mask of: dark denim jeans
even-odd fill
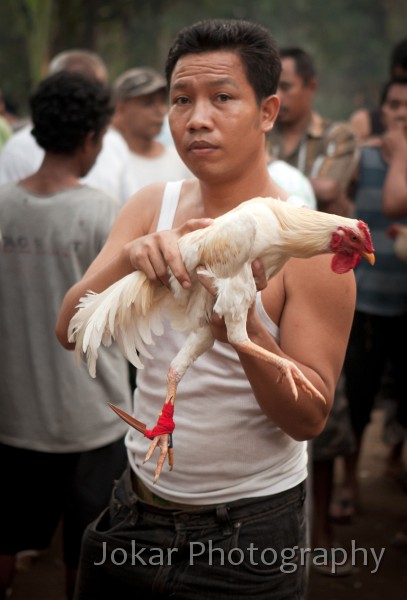
[[[386,370],[390,367],[390,384],[386,392],[388,398],[397,402],[397,421],[407,428],[407,406],[405,378],[406,368],[406,350],[404,343],[407,333],[407,315],[391,316],[378,316],[356,311],[354,317],[353,323],[344,364],[345,382],[345,393],[348,399],[351,422],[356,435],[361,435],[369,422],[376,397],[381,387]],[[404,340],[400,351],[397,339]]]
[[[305,546],[304,483],[284,493],[258,499],[249,499],[186,511],[154,507],[139,500],[133,491],[129,472],[127,469],[114,488],[110,505],[87,529],[83,541],[76,600],[99,600],[107,597],[128,600],[155,598],[198,599],[228,599],[300,600],[304,598],[305,577],[304,554],[298,549]]]

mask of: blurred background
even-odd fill
[[[407,0],[255,0],[199,0],[195,2],[188,0],[63,0],[0,0],[0,86],[10,108],[23,118],[27,110],[27,94],[45,73],[49,59],[61,50],[77,47],[93,50],[99,53],[107,64],[112,80],[124,70],[136,66],[148,65],[162,70],[169,45],[178,28],[204,18],[242,18],[259,22],[268,27],[279,45],[300,45],[315,57],[319,79],[319,87],[315,107],[323,112],[324,116],[339,119],[347,119],[352,111],[361,106],[373,107],[377,104],[380,87],[387,77],[390,50],[394,44],[406,35],[407,15]]]

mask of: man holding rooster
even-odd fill
[[[255,356],[241,351],[228,341],[224,320],[213,314],[208,317],[215,343],[187,372],[178,390],[176,403],[177,427],[174,437],[176,460],[174,471],[163,470],[157,483],[153,485],[154,465],[143,462],[147,441],[133,429],[126,439],[130,465],[114,491],[111,505],[85,533],[77,600],[112,596],[127,600],[138,594],[144,598],[245,598],[304,599],[305,563],[298,549],[305,546],[304,482],[307,475],[307,442],[324,428],[342,365],[355,305],[355,284],[352,271],[339,276],[331,271],[329,257],[321,255],[305,260],[293,258],[268,282],[262,263],[256,260],[251,265],[258,292],[247,318],[247,333],[255,344],[295,363],[327,403],[299,389],[296,401],[286,380],[279,384],[279,370]],[[57,325],[57,337],[66,348],[74,348],[66,333],[80,298],[89,290],[99,293],[133,271],[142,271],[155,287],[169,286],[169,269],[185,291],[192,287],[192,276],[186,269],[177,243],[182,235],[212,225],[213,220],[253,197],[276,197],[287,202],[295,202],[272,180],[267,169],[265,136],[272,128],[280,107],[276,92],[281,67],[278,51],[267,29],[246,21],[203,21],[180,31],[170,50],[166,67],[170,99],[169,123],[178,152],[196,178],[173,184],[155,184],[138,191],[123,208],[103,249],[82,280],[66,294]],[[186,337],[166,327],[138,376],[134,415],[147,423],[154,423],[161,408],[166,386],[162,374]],[[357,230],[348,240],[368,253],[368,233]],[[286,552],[294,557],[292,569],[283,568]],[[334,239],[339,245],[349,235],[344,227]],[[211,278],[200,276],[202,284],[214,293]]]

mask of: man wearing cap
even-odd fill
[[[151,68],[142,67],[128,70],[118,77],[114,85],[114,96],[116,107],[113,123],[114,127],[120,132],[128,144],[130,155],[127,172],[127,186],[126,192],[129,197],[145,185],[162,181],[170,181],[188,178],[192,175],[180,158],[174,146],[162,144],[157,138],[162,129],[168,109],[166,82],[163,76]]]
[[[103,140],[102,150],[98,156],[95,164],[86,177],[81,178],[81,182],[103,191],[112,197],[120,204],[127,200],[125,189],[125,175],[128,157],[128,148],[122,136],[113,128],[109,126]],[[0,185],[13,181],[21,180],[31,175],[39,169],[44,157],[44,151],[37,143],[31,133],[32,123],[30,122],[11,136],[2,149],[0,160]],[[48,67],[48,73],[51,75],[62,71],[79,72],[90,78],[95,78],[103,83],[108,84],[108,73],[106,65],[99,55],[84,49],[70,49],[57,54],[51,61]]]

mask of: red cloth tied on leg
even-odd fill
[[[157,423],[152,430],[145,429],[144,436],[150,439],[153,439],[157,436],[164,434],[170,434],[174,431],[175,425],[173,419],[174,409],[174,405],[170,402],[163,404],[162,412],[157,421]]]

